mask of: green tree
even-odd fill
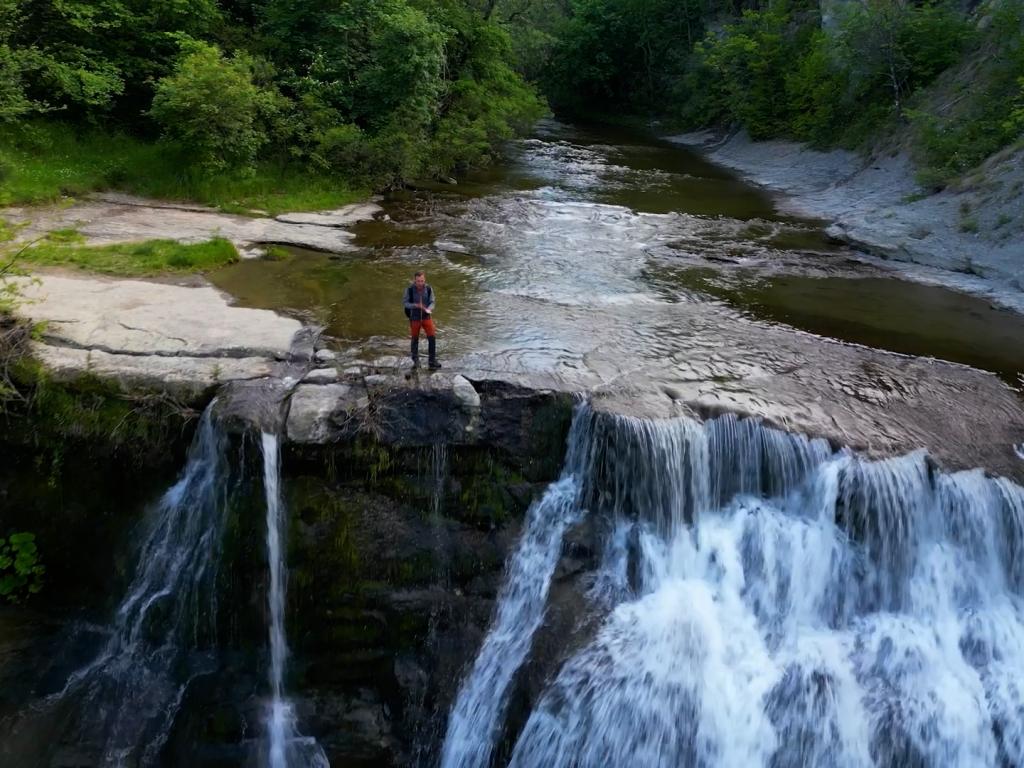
[[[33,111],[36,105],[26,96],[24,78],[25,63],[24,52],[12,48],[13,31],[22,21],[22,15],[15,0],[0,0],[0,123],[9,122]]]
[[[838,46],[843,64],[851,72],[851,80],[864,100],[886,93],[894,113],[901,116],[908,95],[931,81],[958,58],[969,36],[969,25],[949,2],[939,1],[916,4],[908,0],[861,0],[848,6],[842,20]]]
[[[269,140],[267,125],[280,108],[280,96],[270,88],[260,88],[253,80],[254,59],[241,53],[226,58],[217,46],[191,42],[172,73],[158,82],[150,114],[162,127],[166,137],[180,142],[193,153],[198,164],[212,170],[231,168],[251,169],[259,151]]]
[[[823,30],[814,30],[808,41],[807,49],[797,61],[796,66],[784,75],[789,114],[789,131],[795,138],[817,144],[826,145],[835,142],[853,117],[853,106],[848,99],[849,81],[846,70],[837,64],[832,36]]]
[[[6,35],[8,48],[15,53],[22,69],[22,81],[29,100],[62,110],[68,118],[96,118],[116,110],[124,118],[137,123],[151,96],[149,81],[166,74],[176,56],[181,35],[200,37],[209,33],[219,18],[216,0],[0,0],[0,31],[0,41]],[[17,9],[15,14],[3,12],[5,7]]]
[[[560,31],[559,38],[542,81],[552,101],[561,108],[580,112],[594,111],[611,113],[622,109],[649,110],[665,102],[665,96],[672,91],[674,83],[683,75],[691,48],[703,35],[707,0],[572,0],[570,16]]]
[[[532,88],[526,87],[511,65],[511,45],[508,35],[496,26],[473,21],[472,43],[465,52],[458,78],[448,84],[444,101],[447,106],[440,115],[433,141],[433,150],[429,156],[430,170],[437,174],[486,163],[499,143],[527,130],[546,110]]]
[[[1024,2],[1020,0],[1004,0],[990,7],[986,25],[975,41],[973,56],[975,60],[972,87],[947,105],[925,105],[908,113],[916,129],[917,148],[922,167],[919,181],[936,189],[976,166],[996,151],[1019,140],[1024,132]]]

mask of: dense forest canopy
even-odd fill
[[[744,125],[756,139],[783,135],[825,146],[855,146],[894,126],[911,126],[917,151],[939,184],[1019,139],[1024,129],[1024,0],[820,0],[212,0],[0,0],[0,118],[11,141],[10,126],[60,125],[127,134],[182,152],[188,165],[208,171],[251,169],[271,159],[381,188],[415,177],[446,175],[487,161],[501,141],[528,128],[548,108],[574,116],[658,116],[680,126]],[[946,78],[941,99],[931,98],[929,87]]]
[[[484,160],[499,141],[530,125],[545,109],[535,90],[514,71],[508,34],[473,5],[455,0],[0,0],[0,117],[7,122],[36,116],[166,139],[190,150],[192,161],[211,169],[252,166],[257,157],[282,154],[314,167],[339,171],[381,187],[414,175],[446,173]]]
[[[789,137],[823,146],[860,146],[888,132],[909,135],[927,180],[940,184],[972,167],[997,150],[1019,140],[1024,132],[1024,1],[988,0],[980,4],[965,0],[541,0],[518,0],[518,5],[546,5],[548,13],[532,15],[533,33],[511,29],[514,43],[545,33],[546,45],[515,45],[528,57],[543,57],[543,63],[528,59],[519,66],[536,73],[549,102],[561,113],[590,115],[629,114],[656,115],[685,128],[742,124],[754,138]]]

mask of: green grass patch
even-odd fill
[[[73,228],[66,228],[49,231],[45,236],[45,240],[50,243],[67,245],[74,244],[81,244],[85,242],[85,237]]]
[[[966,218],[961,220],[959,228],[961,232],[972,234],[979,233],[979,225],[977,220],[973,218]]]
[[[251,174],[205,171],[190,164],[188,155],[182,147],[167,142],[146,142],[133,137],[87,129],[81,131],[59,123],[39,122],[0,130],[0,205],[45,203],[98,191],[116,190],[159,199],[196,202],[231,212],[262,211],[272,215],[289,211],[331,209],[366,198],[368,190],[349,187],[344,179],[317,173],[293,163],[264,161]]]
[[[233,244],[225,239],[217,238],[204,243],[184,244],[169,240],[157,240],[100,246],[88,246],[47,240],[27,249],[21,254],[20,261],[26,264],[73,267],[106,274],[125,276],[147,276],[169,273],[184,273],[209,271],[236,261],[239,255]]]

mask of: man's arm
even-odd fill
[[[410,286],[405,291],[403,295],[403,302],[405,309],[411,310],[418,307],[417,303],[414,300],[414,292],[412,291]]]
[[[434,310],[435,302],[435,294],[433,288],[431,287],[429,295],[429,304],[426,308],[426,312],[430,313]]]

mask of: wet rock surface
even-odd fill
[[[217,415],[233,435],[232,460],[240,463],[218,580],[216,669],[191,685],[165,752],[169,766],[245,766],[259,740],[266,699],[264,505],[253,432],[276,431],[283,435],[283,496],[288,515],[288,632],[294,660],[288,684],[304,734],[317,738],[335,766],[431,765],[455,694],[487,631],[507,556],[519,537],[524,511],[561,469],[572,406],[585,396],[598,410],[658,418],[736,413],[883,457],[923,447],[946,469],[975,467],[1020,480],[1024,466],[1015,447],[1024,442],[1024,399],[1003,380],[966,366],[846,344],[755,319],[713,301],[685,296],[662,301],[633,254],[659,247],[658,237],[680,233],[674,214],[634,215],[619,205],[594,209],[545,199],[547,192],[507,208],[472,202],[452,230],[512,228],[511,242],[535,245],[538,258],[511,265],[516,278],[466,301],[467,315],[447,317],[441,328],[443,371],[412,373],[405,358],[402,317],[368,339],[321,338],[308,324],[269,311],[234,307],[215,289],[42,274],[26,316],[45,324],[33,353],[54,377],[73,389],[86,377],[113,383],[127,392],[167,392],[199,403],[219,392]],[[0,464],[0,502],[19,507],[1,521],[39,529],[41,551],[64,563],[51,571],[57,595],[77,580],[84,605],[130,577],[133,550],[129,537],[143,518],[144,503],[169,485],[173,469],[143,488],[120,489],[125,501],[109,511],[96,487],[126,486],[112,461],[103,474],[83,462],[91,443],[82,440],[66,457],[53,446],[9,447],[19,460]],[[591,520],[568,531],[555,572],[550,611],[511,704],[505,741],[510,742],[550,674],[595,631],[585,605],[605,532]],[[0,690],[40,696],[45,686],[23,670],[31,642],[54,628],[0,623]],[[550,256],[549,237],[578,250],[582,231],[604,237],[583,241],[596,276],[583,286],[594,301],[579,301],[582,276]],[[333,213],[291,216],[273,225],[330,229],[343,225]],[[53,765],[96,765],[88,745],[61,745]],[[159,215],[222,215],[171,205]],[[468,270],[474,276],[494,253],[483,247]],[[45,467],[59,481],[37,478],[39,488],[22,487]],[[470,250],[453,239],[443,247],[461,258]],[[112,606],[91,604],[92,615],[106,616]],[[722,260],[747,258],[722,248]]]
[[[189,287],[148,281],[44,274],[20,280],[20,314],[39,329],[31,351],[58,380],[72,381],[87,374],[116,382],[128,391],[165,392],[187,401],[195,400],[225,381],[269,376],[280,368],[277,364],[302,353],[298,345],[305,334],[301,322],[266,311],[233,307],[222,293],[209,286]]]
[[[451,364],[462,373],[411,377],[401,371],[377,374],[372,367],[359,368],[360,373],[339,373],[339,384],[300,383],[291,399],[287,437],[297,443],[324,444],[372,433],[387,444],[489,444],[518,455],[528,455],[544,441],[544,425],[562,425],[574,397],[588,397],[600,408],[614,412],[658,418],[686,415],[701,418],[727,413],[760,418],[785,430],[826,438],[836,447],[846,446],[874,457],[893,456],[924,447],[947,470],[979,467],[1013,478],[1024,478],[1024,465],[1015,448],[1024,440],[1024,399],[997,377],[956,364],[892,354],[825,340],[781,327],[764,326],[702,307],[676,306],[670,320],[678,334],[661,359],[624,361],[615,349],[596,349],[587,355],[588,368],[579,375],[533,376],[484,367],[480,357]]]

